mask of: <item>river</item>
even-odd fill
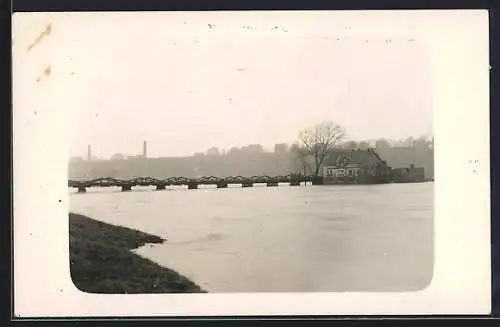
[[[137,187],[131,192],[121,192],[119,188],[90,188],[87,193],[70,193],[70,208],[72,212],[80,213],[101,221],[136,229],[166,238],[165,244],[148,245],[136,250],[138,254],[177,271],[195,282],[209,292],[326,292],[349,291],[413,291],[425,288],[432,279],[433,261],[433,183],[391,184],[378,185],[274,187],[258,186],[251,188],[230,187],[226,189],[206,187],[195,190],[176,188],[158,192],[146,187]]]

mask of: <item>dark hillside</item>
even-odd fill
[[[69,178],[79,180],[91,179],[99,177],[111,177],[127,179],[143,176],[159,178],[174,177],[190,177],[213,176],[221,177],[228,176],[242,176],[267,175],[271,176],[284,175],[299,171],[303,168],[294,157],[293,153],[261,153],[259,154],[240,154],[217,156],[208,156],[173,158],[161,158],[117,160],[109,160],[70,162],[69,167]],[[426,177],[433,177],[433,153],[432,149],[403,147],[394,147],[396,148],[376,149],[377,153],[394,168],[409,167],[411,163],[418,167],[425,167]]]

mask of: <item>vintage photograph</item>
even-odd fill
[[[16,318],[91,317],[273,317],[486,314],[491,313],[491,222],[489,100],[488,11],[301,11],[89,12],[17,13],[12,17],[13,151],[13,314]]]
[[[229,33],[227,27],[175,18],[169,22],[153,17],[149,20],[126,21],[114,20],[112,24],[84,25],[75,20],[65,33],[72,37],[71,80],[80,91],[73,107],[68,109],[71,136],[68,163],[70,267],[73,284],[82,292],[122,294],[143,293],[346,292],[407,292],[425,289],[433,279],[434,253],[434,154],[432,73],[427,45],[411,35],[387,37],[350,35],[350,25],[339,24],[336,34],[294,33],[293,28],[263,21],[252,26],[230,22],[240,33]]]

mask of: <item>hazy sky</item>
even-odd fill
[[[141,153],[143,140],[148,140],[148,156],[182,156],[205,150],[212,146],[223,148],[258,143],[269,149],[276,143],[295,141],[301,129],[325,120],[332,120],[344,126],[350,139],[401,138],[432,133],[432,98],[430,56],[420,39],[411,40],[411,29],[405,37],[404,24],[388,44],[387,36],[349,34],[350,27],[336,26],[336,30],[294,33],[297,21],[270,21],[248,18],[248,23],[230,16],[203,16],[196,19],[188,15],[154,15],[137,17],[114,15],[99,17],[83,16],[54,23],[52,27],[59,40],[57,44],[65,52],[66,88],[72,88],[75,100],[68,110],[71,115],[70,156],[86,156],[87,144],[92,144],[93,155],[107,157],[117,152],[129,155]]]

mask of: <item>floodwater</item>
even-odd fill
[[[133,192],[121,192],[119,188],[89,189],[87,193],[70,195],[70,207],[72,212],[80,213],[101,221],[136,229],[166,238],[165,244],[143,246],[136,253],[179,272],[210,292],[325,292],[348,291],[415,291],[425,288],[432,280],[433,264],[433,183],[403,184],[333,186],[290,186],[216,189],[209,187],[197,190],[177,189],[158,191],[138,186]]]

